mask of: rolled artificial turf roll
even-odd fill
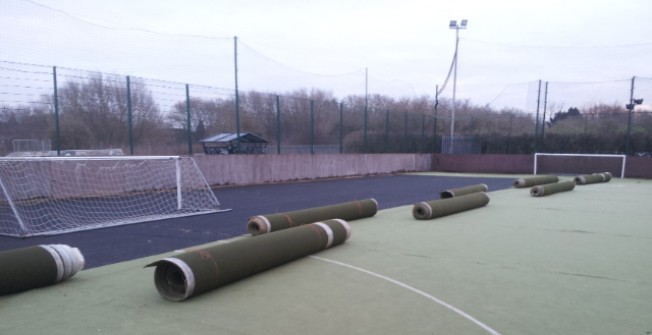
[[[606,181],[606,176],[603,174],[592,174],[590,175],[579,175],[574,178],[575,183],[578,185],[584,185],[588,184],[601,183]]]
[[[488,186],[483,183],[481,184],[471,185],[463,187],[450,189],[444,191],[440,193],[440,198],[445,199],[459,196],[473,193],[482,192],[488,192]]]
[[[66,280],[71,277],[79,271],[83,269],[85,263],[84,258],[79,249],[60,244],[53,244],[51,245],[43,245],[33,246],[0,252],[0,295],[14,293],[54,284]]]
[[[248,232],[253,235],[258,235],[284,229],[309,223],[338,218],[344,220],[349,221],[374,216],[378,210],[378,204],[376,200],[372,198],[367,200],[353,201],[331,205],[311,208],[288,212],[254,216],[249,218],[247,225]]]
[[[412,212],[414,218],[421,220],[428,220],[477,208],[485,206],[489,203],[489,198],[487,194],[483,192],[478,192],[465,195],[458,196],[451,198],[435,200],[425,202],[421,202],[414,204]]]
[[[559,179],[557,176],[547,175],[542,175],[540,176],[535,176],[524,178],[519,178],[514,181],[513,186],[516,188],[522,188],[531,187],[537,185],[547,184],[551,183],[555,183],[559,181]]]
[[[181,301],[197,295],[280,265],[345,242],[351,234],[350,227],[346,221],[337,219],[307,224],[256,237],[249,237],[194,250],[160,260],[145,267],[156,266],[154,277],[156,289],[163,298],[174,301]]]
[[[531,188],[530,193],[532,196],[537,197],[545,196],[561,192],[570,191],[574,189],[575,185],[575,180],[568,180],[555,183],[542,185],[538,185]]]
[[[612,174],[609,172],[604,172],[600,173],[593,173],[595,174],[599,174],[604,176],[604,182],[609,182],[612,178]]]

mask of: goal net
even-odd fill
[[[208,213],[221,212],[220,204],[193,159],[174,156],[140,157],[136,156],[114,157],[28,157],[0,158],[0,235],[21,236],[47,235],[175,217]]]
[[[534,158],[534,174],[552,174],[567,175],[588,174],[604,172],[609,172],[614,176],[618,176],[624,178],[626,159],[626,155],[590,154],[570,154],[548,153],[535,153]]]

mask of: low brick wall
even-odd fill
[[[210,185],[241,185],[326,178],[406,172],[431,171],[431,154],[324,154],[313,155],[299,154],[281,155],[193,155],[194,159]]]
[[[641,178],[652,179],[652,157],[628,157],[626,161],[625,176],[628,178]]]
[[[516,174],[527,174],[533,172],[533,155],[496,155],[474,154],[432,154],[432,171],[468,173],[493,173]]]
[[[496,155],[474,154],[465,155],[457,154],[432,154],[432,171],[469,173],[494,173],[517,174],[529,174],[533,173],[533,155]],[[652,179],[652,157],[628,157],[626,161],[625,177],[630,178],[641,178]]]

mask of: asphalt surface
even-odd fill
[[[192,246],[246,234],[247,219],[252,216],[282,212],[334,204],[348,201],[375,198],[379,204],[379,210],[408,205],[421,201],[439,199],[439,193],[447,189],[482,183],[488,184],[489,192],[512,187],[513,178],[471,177],[460,177],[429,175],[384,175],[352,178],[261,185],[217,188],[215,192],[223,208],[232,209],[227,212],[161,220],[48,236],[39,236],[24,238],[0,236],[0,251],[40,244],[66,244],[79,248],[86,258],[86,269],[168,252]]]

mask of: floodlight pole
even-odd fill
[[[626,108],[628,111],[628,120],[627,133],[626,142],[625,155],[630,155],[630,142],[632,123],[632,114],[636,105],[639,105],[643,103],[643,99],[634,99],[634,91],[635,81],[636,77],[634,76],[631,80],[630,96],[630,100],[629,104],[626,104]]]
[[[459,25],[456,20],[451,20],[449,26],[450,29],[455,29],[455,44],[454,61],[453,84],[453,93],[452,97],[451,118],[450,139],[449,144],[449,153],[452,154],[454,149],[454,135],[455,123],[456,101],[456,93],[457,71],[458,58],[459,36],[459,29],[466,29],[468,20],[463,19]]]

